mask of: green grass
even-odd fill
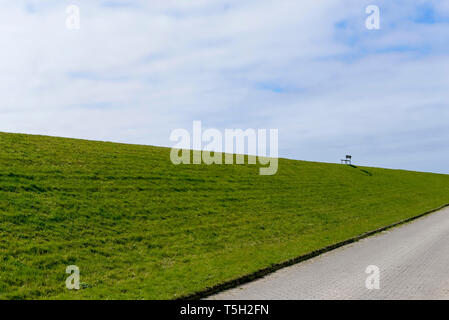
[[[279,159],[279,172],[273,176],[260,176],[257,165],[172,165],[169,158],[170,149],[153,147],[26,135],[0,133],[0,299],[172,299],[238,277],[382,226],[419,214],[449,202],[449,175],[444,175]],[[72,264],[80,266],[82,289],[77,291],[65,289],[65,267]]]

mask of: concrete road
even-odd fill
[[[210,297],[208,299],[449,299],[449,207],[404,225],[340,248],[307,261],[280,270],[255,281]],[[369,276],[368,287],[373,288],[376,284],[376,272],[374,267],[367,275],[366,270],[369,265],[377,266],[379,270],[379,289],[367,289],[366,281]]]

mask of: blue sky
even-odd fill
[[[40,134],[155,145],[170,146],[169,133],[178,127],[191,130],[192,120],[201,120],[205,128],[279,128],[280,157],[337,163],[346,153],[352,154],[356,163],[363,165],[449,173],[449,58],[449,0],[441,1],[285,0],[188,0],[144,1],[96,0],[72,1],[28,0],[0,1],[0,71],[0,131]],[[66,8],[70,3],[79,6],[81,14],[81,30],[70,31],[65,28]],[[381,30],[365,29],[365,7],[371,3],[380,7]]]

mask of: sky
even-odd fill
[[[449,0],[338,0],[153,0],[149,1],[101,0],[65,1],[61,0],[0,0],[0,131],[26,133],[173,147],[169,135],[176,128],[191,130],[193,120],[201,120],[204,128],[279,129],[279,157],[336,163],[347,154],[351,154],[355,164],[369,166],[449,173]],[[367,5],[377,5],[380,10],[380,30],[368,30],[365,26]],[[71,30],[66,27],[68,5],[77,5],[80,11],[80,29]]]

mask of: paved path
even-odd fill
[[[340,248],[312,259],[280,270],[255,281],[210,297],[210,299],[449,299],[449,208],[447,208],[404,225]],[[368,290],[365,285],[365,280],[371,275],[364,273],[368,265],[376,265],[380,271],[380,289]]]

